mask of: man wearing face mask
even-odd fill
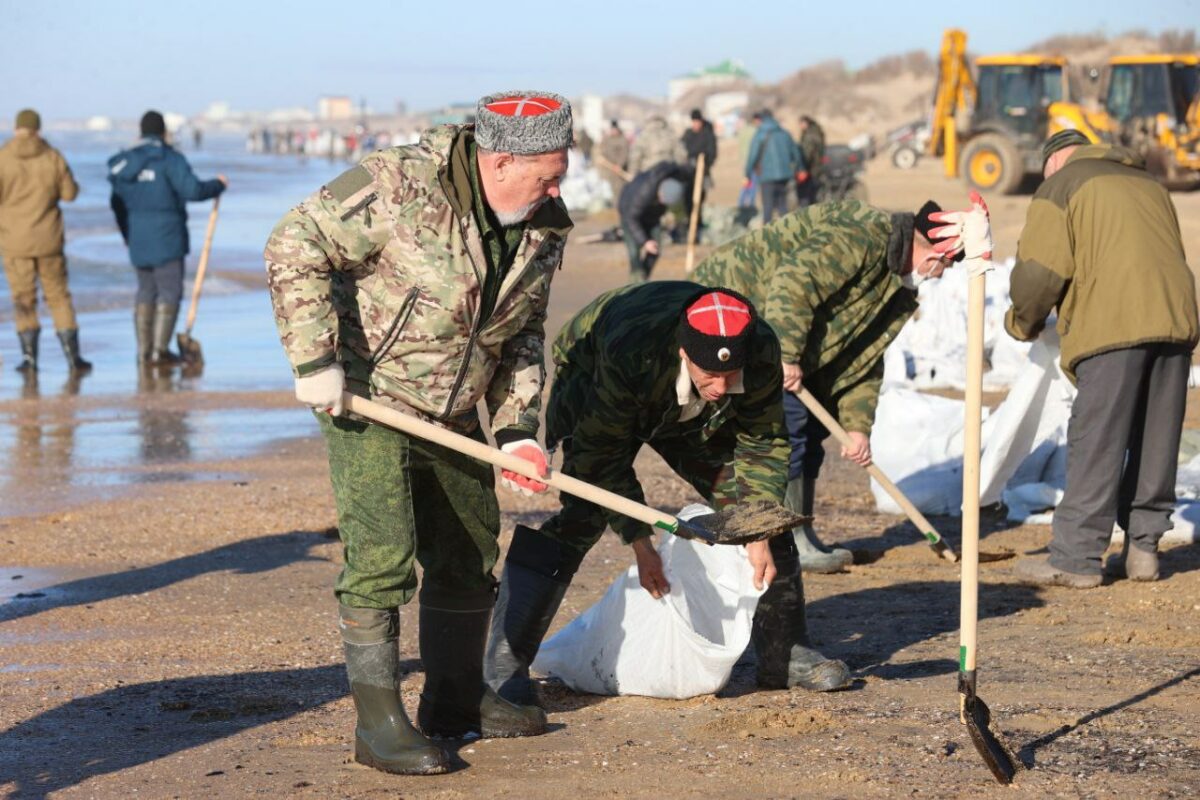
[[[636,501],[645,501],[633,464],[644,443],[715,507],[783,498],[788,442],[781,402],[780,342],[743,295],[679,280],[635,284],[599,296],[563,327],[554,344],[555,377],[547,406],[547,444],[563,444],[563,472]],[[670,589],[648,525],[563,493],[561,510],[535,530],[518,524],[508,553],[487,652],[486,677],[493,689],[515,704],[537,701],[528,670],[579,565],[609,525],[634,552],[641,586],[657,599]],[[758,603],[753,624],[758,684],[764,688],[802,687],[813,692],[844,688],[851,680],[845,663],[824,657],[808,644],[801,574],[792,537],[779,536],[745,546],[757,585],[770,584]]]
[[[558,195],[572,135],[571,107],[564,97],[546,92],[505,92],[480,99],[475,126],[442,126],[425,132],[418,144],[378,151],[316,192],[284,217],[266,245],[265,258],[277,326],[295,377],[296,397],[314,409],[327,444],[345,564],[335,586],[349,680],[357,714],[355,759],[392,773],[427,774],[447,771],[448,754],[427,736],[519,737],[546,732],[544,711],[507,702],[485,687],[482,671],[483,650],[495,596],[500,518],[491,467],[436,445],[343,413],[343,391],[366,397],[484,441],[475,406],[485,400],[499,446],[545,469],[546,457],[537,439],[544,372],[544,324],[551,280],[559,269],[571,222]],[[419,645],[426,676],[415,731],[399,700],[398,609],[417,594],[414,557],[424,569],[420,590]],[[545,484],[504,472],[501,481],[514,490],[545,491]]]
[[[842,448],[842,456],[864,467],[872,462],[869,438],[882,381],[884,352],[917,308],[917,285],[938,276],[963,254],[944,256],[934,249],[928,234],[940,224],[930,218],[942,209],[930,200],[916,213],[893,214],[850,200],[808,206],[719,248],[697,267],[692,277],[701,284],[728,286],[747,295],[778,335],[782,350],[784,405],[791,445],[785,505],[798,513],[812,515],[816,482],[824,455],[822,441],[829,435],[794,394],[803,384],[849,433],[855,446]],[[793,531],[804,570],[825,573],[838,572],[853,560],[848,550],[823,546],[810,523]]]

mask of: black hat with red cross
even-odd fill
[[[700,290],[686,302],[681,317],[679,332],[679,342],[689,360],[698,367],[710,372],[727,372],[742,369],[745,363],[757,317],[754,307],[747,298],[729,289],[716,287]]]

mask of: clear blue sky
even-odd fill
[[[729,57],[741,59],[759,81],[774,81],[803,66],[835,57],[859,68],[881,56],[917,49],[935,52],[944,26],[967,29],[972,53],[1021,49],[1053,34],[1195,27],[1200,19],[1200,0],[1033,0],[932,2],[811,2],[807,0],[743,0],[672,2],[609,0],[550,2],[451,0],[353,2],[349,0],[158,0],[0,0],[4,32],[0,64],[0,131],[20,107],[34,106],[49,120],[99,114],[133,119],[150,106],[191,115],[215,100],[227,100],[236,110],[313,105],[320,94],[346,94],[380,109],[392,109],[397,98],[420,110],[506,88],[549,88],[565,94],[630,92],[647,96],[664,96],[668,78]]]

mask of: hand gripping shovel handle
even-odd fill
[[[546,484],[554,488],[676,535],[691,536],[675,517],[552,469],[543,477],[531,462],[488,445],[370,400],[345,392],[343,398],[346,410],[363,417],[501,468]]]
[[[205,278],[218,215],[220,196],[213,198],[213,203],[208,220],[204,244],[199,260],[186,322],[185,329],[189,335],[193,328],[197,312],[201,288]]]
[[[958,562],[958,556],[954,551],[942,538],[933,526],[899,488],[883,472],[876,464],[872,463],[866,467],[867,472],[896,502],[925,538],[934,552],[941,557],[952,562]],[[816,399],[806,388],[801,387],[796,395],[806,407],[835,437],[844,447],[853,445],[848,434],[835,419]]]

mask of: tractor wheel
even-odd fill
[[[969,185],[982,191],[992,191],[1007,195],[1015,193],[1024,178],[1024,163],[1018,150],[1010,139],[1001,134],[989,133],[975,137],[968,142],[963,152],[961,170]]]
[[[893,165],[897,168],[905,170],[911,169],[916,166],[919,156],[918,152],[913,148],[906,145],[898,147],[893,151],[891,159]]]

